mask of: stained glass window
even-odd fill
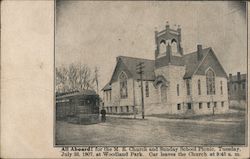
[[[206,74],[206,78],[207,90],[207,95],[214,95],[215,93],[215,76],[214,72],[210,69],[209,69]]]
[[[122,72],[119,77],[120,83],[120,97],[123,98],[123,99],[128,97],[127,84],[127,77],[125,73],[123,72]]]

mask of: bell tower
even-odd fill
[[[167,22],[164,30],[160,31],[155,30],[155,45],[156,43],[155,57],[156,63],[158,59],[160,59],[164,58],[166,63],[171,63],[171,58],[172,60],[173,56],[182,57],[183,55],[183,49],[181,46],[181,29],[179,24],[177,29],[171,29],[168,22]]]

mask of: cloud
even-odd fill
[[[93,67],[98,66],[101,70],[101,86],[108,82],[115,66],[115,57],[121,55],[154,59],[154,51],[155,47],[154,36],[154,31],[156,26],[159,30],[164,29],[166,21],[170,22],[171,28],[176,24],[181,25],[182,31],[182,44],[184,49],[184,53],[195,51],[197,43],[202,43],[204,47],[212,47],[228,74],[229,73],[234,73],[238,71],[246,72],[247,45],[246,36],[246,26],[244,14],[244,7],[243,3],[229,2],[210,2],[206,1],[188,2],[140,1],[132,2],[126,1],[122,2],[94,1],[58,1],[56,8],[56,65],[66,65],[76,62],[81,62]]]

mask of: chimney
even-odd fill
[[[197,46],[197,55],[198,61],[202,59],[203,56],[202,51],[202,46],[203,45],[199,44]]]
[[[232,74],[230,72],[229,77],[229,81],[232,81]]]
[[[240,72],[237,72],[237,80],[240,81],[241,80],[241,76]]]

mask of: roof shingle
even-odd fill
[[[140,62],[143,62],[145,67],[143,69],[144,73],[142,77],[144,81],[145,80],[153,80],[155,79],[154,68],[154,63],[155,61],[153,60],[138,58],[122,56],[117,57],[120,58],[127,68],[132,75],[134,79],[140,79],[140,75],[138,74],[136,70],[137,66]]]
[[[186,53],[183,57],[184,62],[186,66],[186,72],[183,78],[189,78],[193,75],[195,71],[198,67],[201,62],[206,56],[209,52],[209,50],[212,48],[204,48],[206,49],[202,49],[202,53],[203,55],[202,59],[198,61],[197,58],[197,51],[187,54]]]

